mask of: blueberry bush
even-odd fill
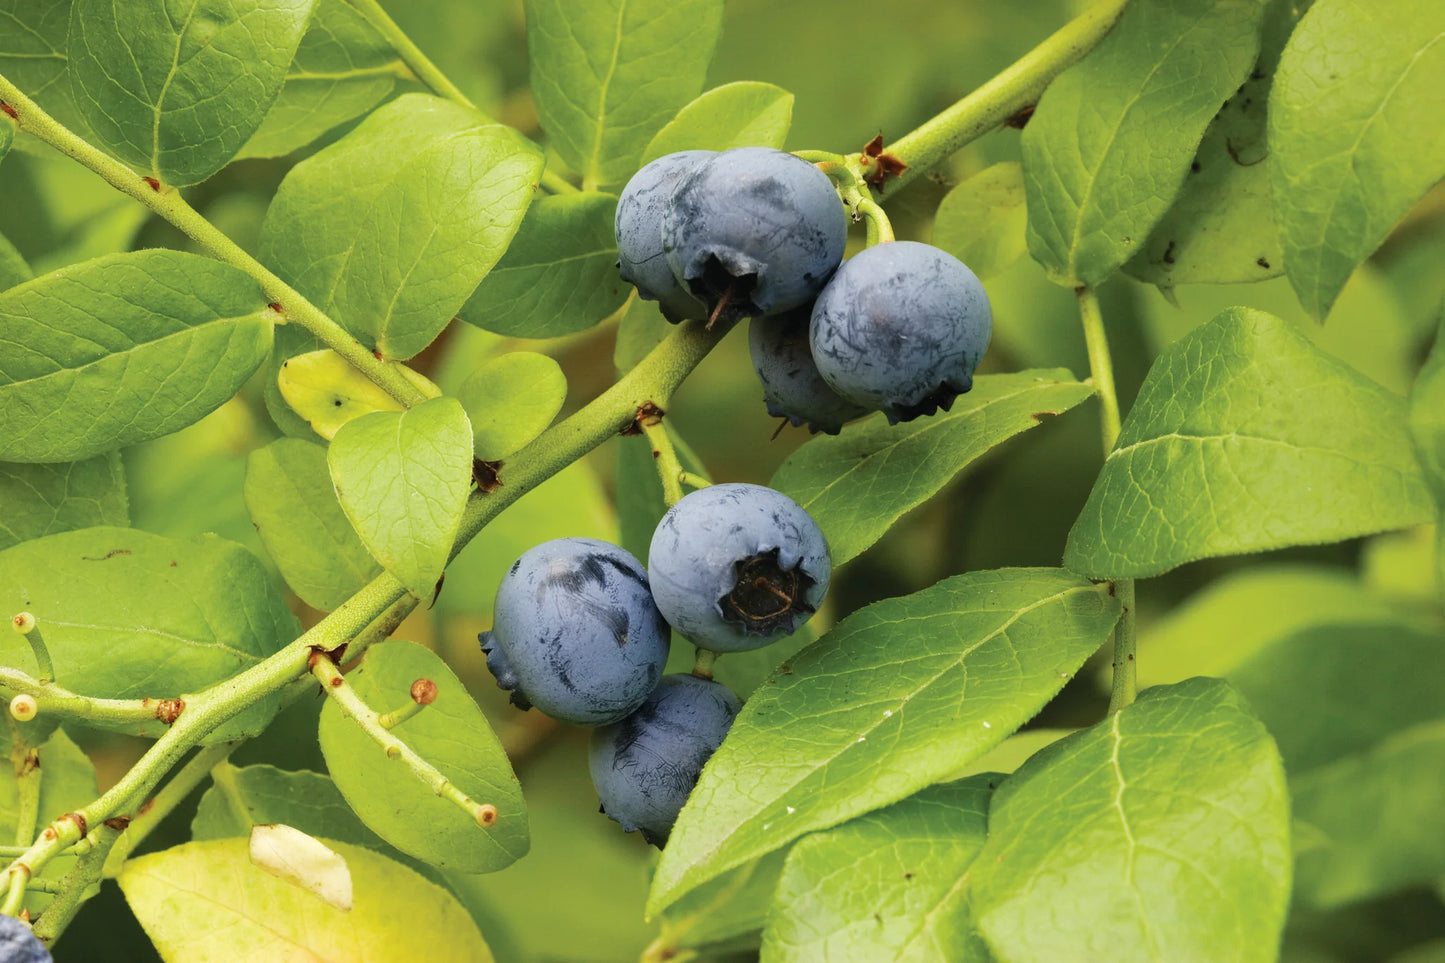
[[[11,765],[0,769],[0,959],[83,961],[1062,961],[1413,963],[1445,959],[1445,398],[1445,4],[1409,0],[1072,0],[775,4],[738,0],[0,0],[0,616],[0,676]]]

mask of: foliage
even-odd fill
[[[305,959],[923,961],[1434,959],[1445,938],[1445,469],[1444,6],[1403,0],[1105,0],[1004,5],[716,0],[526,0],[523,4],[354,0],[0,0],[0,616],[0,670],[12,765],[0,778],[0,913],[26,917],[59,960]],[[477,646],[506,566],[531,546],[564,535],[613,540],[644,560],[654,526],[683,490],[714,480],[768,481],[812,514],[831,546],[834,580],[819,615],[777,646],[723,655],[714,672],[744,703],[659,854],[596,814],[581,731],[506,705]],[[934,241],[982,277],[994,310],[994,340],[973,385],[949,410],[894,426],[875,413],[830,436],[772,432],[742,337],[729,322],[669,324],[616,274],[616,198],[638,167],[675,150],[789,148],[828,174],[855,223],[849,253],[896,237]],[[669,670],[714,671],[676,636]]]

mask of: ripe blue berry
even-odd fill
[[[652,600],[643,566],[621,548],[596,539],[562,538],[540,544],[518,558],[501,581],[496,597],[493,629],[478,636],[498,686],[512,691],[511,702],[525,709],[534,706],[551,717],[580,725],[598,725],[616,721],[636,709],[658,683],[668,654],[670,631]]]
[[[678,182],[661,220],[663,249],[674,274],[719,317],[729,319],[778,313],[803,305],[816,295],[840,263],[846,239],[847,221],[842,204],[828,177],[813,165],[790,154],[768,148],[750,147],[726,151],[698,165]]]
[[[668,675],[635,712],[620,721],[593,731],[588,765],[601,802],[601,811],[621,824],[625,832],[640,830],[647,841],[661,849],[708,759],[724,739],[741,705],[736,696],[723,685],[689,675]]]
[[[0,960],[4,963],[52,963],[53,957],[42,943],[33,934],[29,926],[15,917],[0,915]]]
[[[824,380],[848,400],[884,411],[892,424],[949,408],[957,395],[970,390],[974,371],[988,345],[991,332],[991,308],[980,281],[962,262],[932,245],[900,240],[868,248],[845,262],[816,301],[811,319],[810,340],[814,359]]]
[[[647,164],[632,177],[622,191],[615,214],[615,231],[619,252],[618,269],[623,280],[636,286],[641,298],[658,301],[664,317],[675,323],[688,318],[699,320],[707,318],[707,309],[675,277],[663,253],[661,230],[663,212],[679,179],[704,161],[716,156],[715,151],[689,150],[666,155]]]
[[[750,321],[749,342],[752,362],[762,384],[768,412],[775,417],[786,417],[795,427],[806,423],[810,431],[837,434],[845,423],[868,413],[867,409],[840,396],[823,379],[812,358],[808,338],[811,304],[777,316],[755,318]]]
[[[649,576],[656,605],[670,624],[699,647],[721,652],[755,649],[791,633],[811,616],[824,597],[831,572],[830,553],[820,528],[796,502],[776,490],[756,485],[731,483],[710,486],[686,495],[671,508],[656,527],[650,547]]]

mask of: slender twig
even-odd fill
[[[119,831],[109,826],[99,826],[94,835],[95,843],[92,848],[78,858],[74,867],[61,881],[58,893],[42,913],[33,928],[34,936],[47,946],[52,944],[70,923],[85,901],[93,892],[109,854],[120,835]]]
[[[1019,60],[949,108],[888,146],[888,154],[907,168],[884,182],[879,191],[890,195],[921,174],[926,173],[972,141],[1005,123],[1024,109],[1035,104],[1051,80],[1096,47],[1118,19],[1129,0],[1103,0],[1053,34]],[[869,160],[854,154],[855,163]]]
[[[0,666],[0,691],[32,696],[36,702],[39,713],[95,722],[108,722],[129,725],[157,721],[162,700],[154,699],[130,700],[97,698],[79,695],[52,682],[43,682],[19,670]]]
[[[256,280],[272,303],[281,309],[276,319],[284,319],[305,328],[405,406],[426,400],[425,395],[401,374],[397,366],[377,357],[349,332],[233,242],[186,202],[177,189],[151,182],[92,145],[52,118],[5,77],[0,75],[0,98],[13,109],[19,126],[101,176],[114,187],[145,205],[198,243],[210,256],[239,270]]]
[[[669,509],[683,497],[681,482],[683,471],[673,443],[666,428],[660,420],[654,421],[638,420],[642,430],[651,445],[657,471],[663,490],[664,502]]]
[[[1106,457],[1113,449],[1120,433],[1121,419],[1110,351],[1097,295],[1091,287],[1081,287],[1076,290],[1090,363],[1092,385],[1101,402],[1102,416],[1102,440]],[[1119,579],[1114,582],[1114,591],[1121,603],[1121,615],[1115,627],[1109,714],[1113,714],[1133,702],[1137,694],[1135,584],[1132,579]]]
[[[334,700],[343,713],[360,727],[366,735],[382,747],[387,758],[400,761],[421,782],[430,788],[440,797],[454,804],[484,829],[492,827],[500,817],[496,806],[488,802],[479,803],[471,798],[393,733],[376,711],[364,702],[330,659],[319,653],[312,658],[311,673],[321,684],[328,697]]]
[[[38,681],[43,682],[54,681],[55,676],[52,662],[40,629],[34,616],[28,612],[21,612],[13,617],[11,621],[14,629],[25,637],[36,660],[38,671]]]
[[[684,470],[680,476],[680,480],[683,484],[695,489],[699,489],[712,486],[712,482],[700,475],[690,472]]]
[[[383,36],[417,78],[435,93],[468,108],[476,109],[475,105],[424,53],[381,7],[375,0],[344,0]]]

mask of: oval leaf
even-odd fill
[[[548,356],[531,352],[511,352],[489,362],[463,382],[456,393],[472,424],[475,456],[484,460],[498,460],[520,449],[550,425],[565,401],[567,382],[560,365]]]
[[[1445,83],[1445,5],[1386,0],[1363,7],[1351,0],[1317,0],[1301,20],[1283,53],[1269,104],[1269,145],[1273,158],[1271,180],[1284,247],[1285,268],[1301,302],[1314,317],[1325,317],[1353,269],[1370,254],[1414,203],[1445,174],[1445,127],[1420,120],[1438,112]]]
[[[403,412],[376,412],[343,425],[328,449],[327,458],[335,490],[347,518],[374,558],[418,596],[430,598],[448,560],[471,484],[472,468],[471,430],[463,407],[455,398],[436,398]]]
[[[1295,329],[1269,313],[1233,307],[1170,346],[1155,361],[1069,537],[1064,563],[1069,569],[1096,577],[1147,577],[1200,558],[1327,542],[1430,521],[1436,514],[1406,433],[1404,401],[1313,345]]]
[[[761,146],[782,149],[791,123],[794,95],[772,84],[752,81],[738,81],[709,90],[688,104],[654,136],[640,160],[643,165],[670,153],[696,149],[721,151],[744,146]]]
[[[0,550],[20,542],[62,532],[103,525],[125,527],[130,525],[124,470],[119,453],[110,453],[78,462],[28,465],[0,463]]]
[[[436,794],[398,761],[388,759],[383,749],[330,699],[321,711],[320,739],[329,772],[348,803],[369,828],[403,852],[441,868],[467,873],[495,872],[522,857],[528,850],[527,814],[520,787],[498,739],[461,682],[435,654],[412,642],[388,641],[370,649],[360,667],[346,676],[361,698],[380,713],[408,704],[410,685],[420,677],[432,680],[439,690],[434,702],[390,730],[474,800],[496,806],[500,818],[485,830],[458,806]]]
[[[706,947],[726,941],[731,947],[743,942],[750,947],[760,946],[762,929],[767,919],[774,892],[789,850],[785,848],[735,868],[690,892],[662,914],[659,937],[649,949],[659,959],[667,959],[677,955],[679,950]]]
[[[1439,775],[1445,768],[1445,722],[1438,721],[1404,730],[1364,752],[1294,777],[1290,784],[1296,821],[1307,826],[1317,843],[1298,852],[1296,896],[1302,905],[1324,908],[1397,891],[1412,884],[1430,884],[1445,875],[1445,835],[1440,832],[1440,813],[1445,810],[1445,782]]]
[[[330,348],[297,354],[281,362],[276,381],[280,394],[290,408],[308,422],[317,435],[330,440],[343,425],[365,414],[380,411],[401,411],[405,406]],[[441,392],[429,379],[405,365],[392,363],[401,374],[429,398],[439,397]]]
[[[33,0],[0,0],[0,72],[54,117],[78,133],[85,133],[84,124],[73,99],[68,77],[66,44],[70,18],[71,0],[38,3]]]
[[[322,611],[332,611],[382,571],[357,536],[340,505],[328,469],[326,449],[299,439],[282,439],[252,453],[247,461],[244,493],[246,507],[265,548],[290,587],[307,604]]]
[[[329,130],[369,110],[392,92],[398,79],[411,79],[411,74],[394,49],[360,11],[344,0],[316,0],[314,12],[285,76],[284,85],[259,128],[241,150],[239,157],[281,157],[307,145]]]
[[[0,613],[32,612],[41,628],[61,686],[93,697],[169,699],[198,691],[260,662],[300,634],[299,627],[259,560],[241,546],[210,535],[173,540],[133,529],[91,528],[24,542],[0,553]],[[275,698],[264,700],[209,737],[212,742],[236,738],[240,732],[254,733],[276,711]],[[35,673],[35,661],[24,639],[13,632],[0,635],[0,663]],[[135,729],[154,735],[166,728],[159,722]]]
[[[702,90],[706,71],[721,30],[724,0],[525,0],[532,94],[549,144],[572,169],[580,173],[587,190],[623,182],[640,166],[640,158],[649,141],[675,113]]]
[[[888,960],[897,963],[989,963],[990,957],[970,921],[968,872],[986,836],[988,804],[996,775],[926,788],[912,797],[828,831],[811,835],[793,847],[779,882],[765,932],[761,960],[765,963],[824,960]]]
[[[933,496],[963,468],[998,444],[1038,424],[1043,418],[1072,408],[1093,394],[1091,388],[1075,381],[1067,370],[1058,369],[976,377],[972,391],[958,398],[949,412],[891,427],[879,414],[836,435],[815,437],[792,454],[774,474],[771,486],[791,496],[817,521],[827,537],[835,567],[851,559],[876,542],[900,516]]]
[[[221,961],[288,959],[323,960],[404,960],[418,957],[418,940],[424,940],[427,963],[491,963],[493,957],[471,917],[449,892],[408,869],[369,850],[341,843],[331,843],[350,869],[354,892],[353,910],[345,913],[294,884],[278,879],[250,863],[246,839],[223,839],[189,843],[128,861],[118,881],[132,910],[167,963],[217,963]]]
[[[267,765],[236,767],[224,761],[212,771],[213,784],[203,795],[191,824],[191,838],[196,841],[248,836],[254,826],[281,823],[293,826],[303,832],[374,849],[382,849],[386,845],[361,822],[349,807],[329,776],[309,771],[286,771]]]
[[[933,244],[962,260],[981,279],[991,278],[1007,270],[1026,253],[1025,231],[1027,218],[1023,172],[1019,163],[1007,162],[994,165],[976,174],[954,187],[943,199],[938,208],[933,225]]]
[[[1263,0],[1134,0],[1096,49],[1049,85],[1022,135],[1021,148],[1027,196],[1029,251],[1058,283],[1069,285],[1097,285],[1133,256],[1178,192],[1209,122],[1249,74],[1258,50]]]
[[[264,360],[271,345],[273,316],[257,283],[234,268],[203,257],[173,251],[151,250],[110,256],[77,264],[0,293],[0,341],[15,346],[0,356],[0,460],[23,462],[73,461],[168,434],[197,421],[229,399]]]
[[[306,27],[315,0],[194,0],[184,5],[157,0],[129,0],[124,5],[107,0],[72,0],[67,50],[70,80],[76,101],[100,144],[128,164],[167,185],[186,186],[205,180],[232,159],[256,130],[280,90],[286,72]]]
[[[908,597],[879,602],[855,613],[798,656],[748,700],[725,741],[708,764],[663,853],[648,905],[654,914],[690,890],[729,869],[778,848],[808,832],[829,827],[912,794],[1001,742],[1049,701],[1108,636],[1119,613],[1119,602],[1103,587],[1054,569],[1014,569],[957,576]]]
[[[618,275],[614,221],[617,198],[607,194],[575,193],[540,198],[530,207],[505,255],[476,289],[460,312],[461,319],[495,333],[524,338],[548,338],[586,330],[619,310],[632,289]]]
[[[1088,730],[1069,736],[1029,760],[995,792],[989,811],[988,839],[974,864],[972,902],[979,929],[997,958],[1019,963],[1090,957],[1115,961],[1206,960],[1275,961],[1290,893],[1289,804],[1282,766],[1270,736],[1235,692],[1219,680],[1195,679],[1178,685],[1147,690],[1136,703]]]
[[[260,258],[346,328],[388,358],[407,359],[421,350],[446,326],[508,246],[532,198],[542,165],[542,153],[512,128],[492,122],[476,111],[424,94],[408,94],[376,110],[345,137],[292,168],[268,209],[260,241]]]

